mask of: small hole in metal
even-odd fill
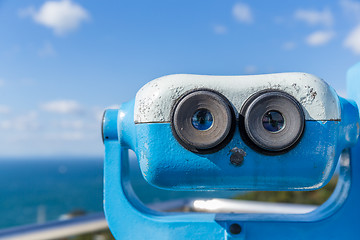
[[[235,223],[234,223],[230,225],[229,230],[231,234],[240,234],[242,230],[241,226],[239,224]]]
[[[108,135],[107,137],[106,135],[105,139],[109,139]]]

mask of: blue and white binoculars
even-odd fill
[[[300,239],[356,239],[357,227],[360,223],[360,208],[356,207],[360,199],[360,179],[360,153],[360,147],[357,143],[359,134],[359,112],[355,102],[341,97],[323,80],[313,75],[304,73],[281,73],[263,75],[239,76],[170,75],[153,80],[139,90],[134,100],[122,104],[119,109],[107,109],[104,114],[102,130],[105,147],[105,188],[104,192],[106,216],[111,230],[116,239],[285,239],[291,236]],[[305,191],[318,189],[326,185],[334,174],[341,154],[340,172],[337,187],[330,199],[314,211],[304,214],[162,213],[150,210],[139,201],[133,191],[129,181],[128,150],[133,150],[137,157],[143,177],[150,184],[156,187],[173,191],[182,190],[196,191],[219,190],[274,191]],[[348,76],[349,97],[360,99],[360,64],[350,70]]]

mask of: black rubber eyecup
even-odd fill
[[[192,152],[205,154],[206,153],[212,153],[217,151],[224,147],[230,140],[232,138],[235,127],[235,115],[229,102],[225,97],[220,94],[210,90],[197,90],[186,94],[180,98],[174,106],[172,110],[171,125],[173,134],[181,145]],[[194,119],[198,116],[195,116],[199,111],[203,113],[210,113],[207,115],[211,115],[211,119],[208,119],[208,124],[206,129],[197,128],[194,124]]]
[[[240,123],[244,125],[239,127],[241,132],[241,129],[245,130],[245,138],[251,142],[250,146],[256,146],[255,150],[259,149],[269,152],[275,152],[280,153],[285,152],[293,147],[299,140],[303,134],[305,122],[304,114],[300,103],[290,95],[286,93],[278,91],[266,91],[252,97],[246,102],[245,106],[241,112],[242,117]]]

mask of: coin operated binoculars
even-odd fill
[[[359,133],[359,113],[355,102],[339,97],[333,89],[318,77],[303,73],[283,73],[276,74],[249,76],[220,76],[172,75],[153,80],[139,90],[134,100],[123,104],[116,110],[106,110],[103,119],[103,136],[105,147],[105,173],[104,207],[109,226],[116,239],[286,239],[290,237],[298,239],[357,239],[360,220],[360,158],[360,146],[357,142]],[[128,149],[135,151],[144,179],[152,185],[164,189],[198,191],[214,190],[277,191],[305,191],[318,189],[326,185],[334,173],[339,157],[343,153],[337,187],[331,197],[322,205],[312,212],[304,214],[169,213],[156,212],[145,207],[136,197],[129,182]],[[348,79],[349,96],[360,101],[360,64],[349,70]]]

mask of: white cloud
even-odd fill
[[[56,100],[58,101],[53,101],[45,103],[41,105],[41,109],[45,111],[62,114],[72,114],[81,113],[83,110],[80,104],[77,102],[73,100]]]
[[[223,25],[217,24],[215,25],[214,25],[213,29],[215,34],[220,34],[218,35],[225,34],[227,33],[227,27]]]
[[[77,29],[83,21],[88,20],[90,17],[89,13],[81,6],[75,3],[70,0],[62,0],[58,1],[47,1],[41,6],[39,10],[35,10],[33,6],[19,11],[19,16],[23,17],[30,16],[36,22],[49,28],[53,29],[54,33],[58,35],[63,35]]]
[[[340,0],[340,5],[347,16],[349,16],[354,18],[358,20],[360,20],[360,3],[359,1],[345,0]]]
[[[72,120],[68,120],[62,119],[64,120],[56,121],[53,124],[55,128],[58,128],[68,130],[79,130],[84,129],[85,125],[83,120],[77,119]]]
[[[60,138],[64,140],[80,140],[84,139],[84,135],[85,136],[82,132],[64,132],[60,134]]]
[[[243,3],[236,3],[233,8],[232,11],[234,17],[237,21],[245,23],[252,23],[253,21],[253,17],[252,12],[249,6]]]
[[[8,106],[4,105],[0,105],[0,114],[8,114],[10,112],[10,108]]]
[[[51,57],[56,55],[56,52],[51,43],[47,42],[46,42],[38,52],[38,55],[42,57]]]
[[[305,22],[309,24],[310,25],[317,25],[332,26],[334,21],[334,19],[332,13],[329,9],[324,9],[323,11],[309,10],[299,9],[295,12],[294,16],[296,20],[297,19]]]
[[[283,47],[284,50],[289,50],[287,51],[292,50],[296,47],[296,43],[291,41],[287,42],[285,42],[282,47]]]
[[[244,68],[244,72],[247,74],[253,74],[257,72],[257,67],[253,65],[249,65]]]
[[[73,141],[82,140],[85,138],[85,134],[81,132],[77,131],[63,131],[65,132],[49,133],[45,134],[44,137],[45,140],[66,141]]]
[[[0,121],[0,128],[7,130],[27,131],[28,130],[37,130],[39,127],[38,115],[37,112],[32,111],[24,115],[18,116],[13,119],[9,120],[4,120]]]
[[[346,38],[344,42],[344,46],[347,48],[348,48],[354,53],[358,55],[360,55],[360,23],[358,26],[354,28]]]
[[[323,45],[329,42],[335,35],[336,34],[332,31],[317,31],[309,35],[306,39],[306,43],[311,46],[318,46]]]

